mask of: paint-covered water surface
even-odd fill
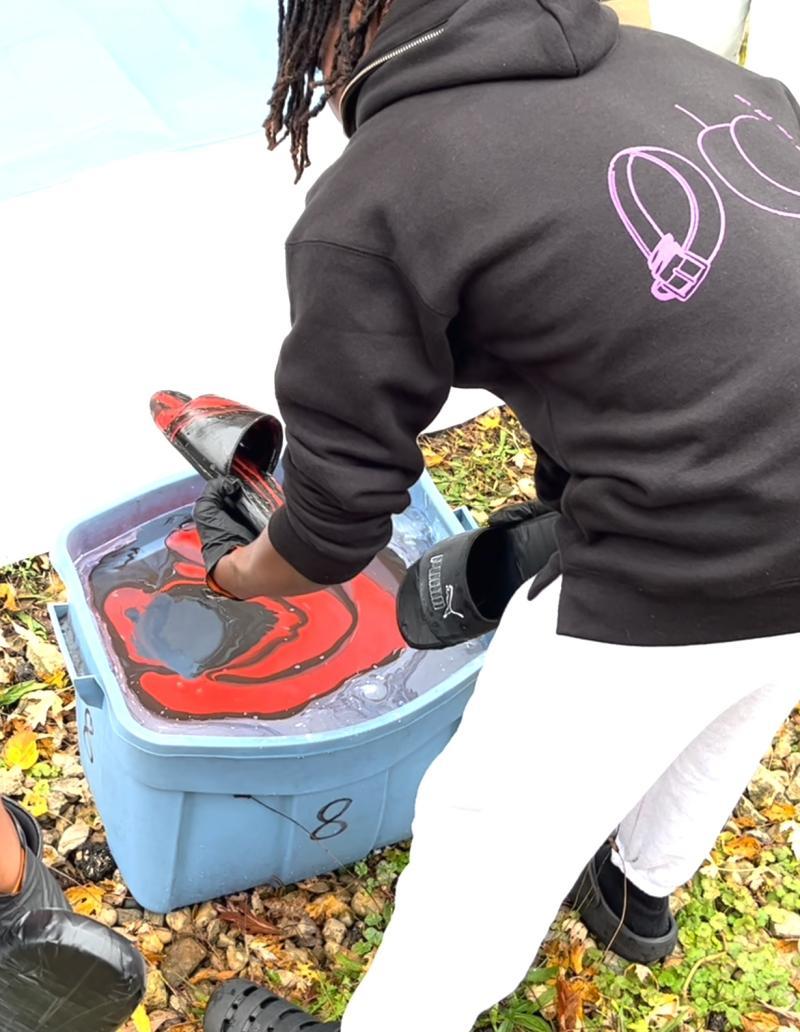
[[[105,547],[83,572],[88,594],[101,625],[110,657],[130,707],[140,721],[156,730],[181,722],[181,730],[236,734],[305,734],[350,726],[381,715],[425,693],[474,656],[475,644],[437,653],[422,653],[406,648],[395,621],[395,597],[406,567],[434,543],[425,515],[412,508],[396,519],[392,545],[362,574],[347,585],[292,599],[264,598],[243,602],[218,597],[207,590],[199,540],[188,508],[152,520]]]

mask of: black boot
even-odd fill
[[[27,857],[22,889],[16,895],[0,895],[0,1029],[4,1032],[115,1032],[128,1019],[145,992],[145,967],[143,959],[129,942],[101,924],[72,913],[61,890],[42,861],[42,837],[37,823],[27,812],[10,801],[2,800],[18,831]]]
[[[651,897],[633,885],[611,861],[611,845],[606,843],[587,865],[567,899],[568,903],[577,911],[590,933],[602,945],[609,948],[628,961],[648,965],[661,961],[674,951],[677,941],[677,928],[669,907],[669,897]]]
[[[235,980],[224,984],[213,993],[206,1013],[204,1026],[205,1032],[340,1032],[340,1022],[323,1023],[288,1003],[264,988],[244,980]]]
[[[42,861],[43,844],[40,829],[34,818],[21,807],[9,800],[0,800],[0,806],[4,805],[17,829],[26,857],[25,877],[20,892],[15,895],[0,895],[0,930],[6,928],[22,915],[33,910],[68,910],[69,906],[59,886]]]

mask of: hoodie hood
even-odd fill
[[[463,85],[504,80],[577,77],[591,70],[613,49],[619,35],[619,23],[615,13],[596,0],[396,0],[374,46],[358,66],[342,100],[342,121],[348,136],[352,136],[360,125],[386,106],[411,95]]]

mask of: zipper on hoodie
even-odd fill
[[[340,100],[340,110],[343,114],[349,94],[353,88],[375,70],[388,62],[436,39],[444,33],[447,24],[443,24],[395,48],[381,57],[376,59],[364,67],[357,75],[352,78],[343,91]]]

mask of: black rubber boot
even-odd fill
[[[21,843],[26,853],[26,867],[22,890],[14,896],[0,894],[0,929],[7,927],[20,917],[33,910],[68,910],[69,906],[59,886],[42,861],[43,844],[40,829],[35,819],[22,808],[10,800],[2,799],[0,806],[4,805],[18,831]]]
[[[603,946],[612,950],[627,961],[644,965],[651,965],[668,957],[675,949],[677,942],[677,927],[668,906],[668,898],[662,899],[647,896],[628,881],[626,890],[629,900],[629,916],[622,920],[622,905],[614,906],[602,889],[601,879],[605,866],[611,864],[611,845],[605,844],[587,865],[567,898],[568,904],[576,910],[592,936]],[[641,928],[652,923],[654,927],[663,927],[666,931],[657,935],[647,935],[632,927],[634,909]],[[626,880],[619,871],[623,886]]]
[[[340,1032],[340,1022],[323,1023],[288,1003],[265,988],[244,980],[234,980],[226,983],[216,990],[211,999],[206,1013],[204,1026],[205,1032]]]
[[[26,850],[26,867],[22,890],[14,896],[0,896],[0,1029],[4,1032],[115,1032],[128,1019],[143,996],[145,987],[145,967],[143,959],[129,942],[101,924],[72,913],[61,890],[42,861],[42,837],[36,821],[16,804],[4,800]]]

